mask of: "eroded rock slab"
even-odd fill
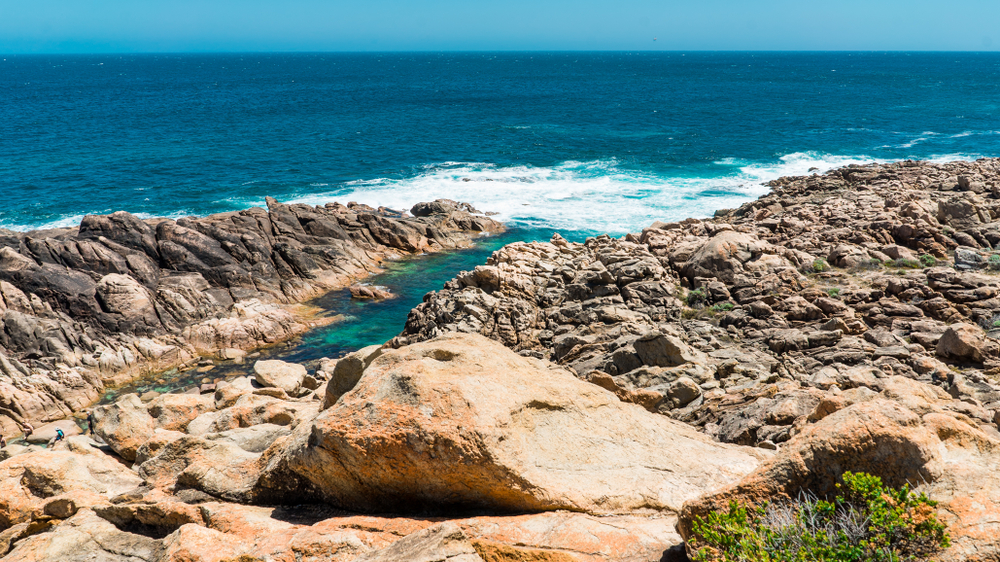
[[[482,336],[457,334],[383,353],[370,364],[355,387],[310,424],[301,424],[291,437],[292,442],[271,464],[289,470],[311,481],[328,502],[345,508],[367,511],[418,511],[430,508],[474,508],[513,511],[568,509],[593,513],[678,510],[685,501],[740,477],[768,456],[761,451],[715,443],[685,425],[619,401],[614,394],[579,380],[566,371],[521,357]]]

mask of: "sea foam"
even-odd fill
[[[789,154],[769,163],[727,158],[692,174],[661,175],[630,168],[618,160],[570,161],[551,167],[517,166],[502,167],[487,163],[445,162],[427,166],[422,172],[408,178],[383,178],[349,183],[335,190],[299,195],[292,202],[321,204],[335,200],[344,203],[349,201],[408,210],[415,202],[446,198],[471,203],[480,210],[499,213],[499,219],[517,226],[568,231],[598,232],[619,235],[640,230],[657,220],[672,221],[690,217],[707,217],[720,208],[732,208],[767,193],[767,182],[782,176],[824,172],[836,167],[875,161],[865,156],[839,156],[805,152]]]
[[[15,222],[7,222],[0,219],[0,229],[5,229],[14,231],[25,232],[37,230],[43,230],[65,228],[71,228],[79,226],[86,214],[73,214],[54,218],[49,221],[40,222],[36,224],[19,224]],[[157,215],[145,212],[132,213],[140,219],[161,218],[166,218],[175,219],[196,215],[186,211],[176,211]],[[108,210],[104,213],[88,213],[91,214],[109,214],[121,209],[115,209],[113,210]]]
[[[726,158],[693,170],[677,170],[673,173],[659,173],[633,168],[616,159],[569,161],[553,166],[500,166],[492,163],[444,162],[427,165],[408,178],[380,178],[342,183],[313,182],[294,191],[284,202],[320,205],[335,201],[346,203],[350,201],[406,211],[418,202],[444,198],[471,203],[480,210],[498,213],[497,218],[516,227],[585,233],[606,233],[617,235],[638,231],[655,221],[675,221],[690,217],[701,218],[710,216],[718,209],[737,207],[768,192],[767,182],[781,177],[821,173],[848,165],[890,161],[862,155],[834,155],[815,152],[795,152],[768,162]],[[18,231],[72,227],[79,224],[84,215],[74,214],[35,224],[0,223],[0,227]],[[263,199],[237,197],[224,200],[228,211],[264,205]],[[977,159],[978,155],[955,153],[934,155],[925,160],[940,162]],[[174,211],[159,215],[174,219],[192,215],[190,211]],[[151,218],[150,213],[135,213],[141,218]]]

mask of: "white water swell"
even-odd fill
[[[304,194],[292,202],[321,204],[335,200],[344,203],[350,201],[407,210],[416,202],[445,198],[471,203],[480,210],[498,212],[498,219],[520,226],[568,231],[605,232],[616,235],[638,231],[657,220],[670,221],[693,217],[708,217],[720,208],[733,208],[769,192],[764,183],[783,176],[825,172],[836,167],[875,161],[865,156],[837,156],[814,153],[792,153],[770,164],[733,159],[721,160],[697,173],[662,176],[632,169],[613,159],[584,162],[570,161],[551,167],[514,166],[502,167],[491,164],[449,162],[427,166],[423,172],[406,179],[380,179],[352,182],[334,191]]]
[[[480,210],[498,213],[497,218],[514,226],[586,233],[606,233],[617,235],[639,231],[657,220],[666,221],[709,217],[718,209],[733,208],[768,193],[766,183],[779,177],[822,173],[841,166],[889,161],[862,155],[850,156],[797,151],[768,162],[728,158],[698,168],[682,169],[670,174],[658,174],[633,168],[616,159],[565,162],[551,167],[521,166],[500,166],[489,163],[448,162],[426,165],[420,172],[406,178],[381,178],[343,183],[315,183],[305,187],[288,189],[291,195],[274,194],[282,202],[320,205],[335,201],[346,203],[350,201],[405,210],[418,202],[444,198],[471,203]],[[36,224],[20,224],[0,218],[0,228],[22,231],[77,226],[84,215],[75,213]],[[239,210],[251,206],[264,206],[264,201],[255,197],[235,197],[219,201],[226,210]],[[141,218],[161,217],[176,218],[200,214],[195,210],[164,209],[161,213],[135,212]],[[944,154],[925,159],[936,162],[976,159],[978,155]]]

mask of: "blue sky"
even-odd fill
[[[437,0],[325,0],[0,0],[0,53],[278,51],[523,50],[1000,50],[1000,1],[996,0],[830,0],[819,2],[804,0]]]

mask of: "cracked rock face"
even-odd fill
[[[459,203],[443,200],[419,207],[420,216],[359,205],[283,205],[268,197],[268,209],[256,208],[199,218],[141,220],[125,212],[85,217],[78,228],[27,232],[0,231],[0,432],[9,436],[20,432],[17,423],[56,420],[96,400],[106,384],[118,384],[142,373],[184,364],[199,355],[226,349],[248,349],[279,341],[308,329],[309,323],[283,307],[350,283],[377,270],[382,262],[405,254],[461,247],[483,232],[499,232],[503,226]]]
[[[526,355],[549,359],[650,409],[691,424],[722,441],[770,446],[788,440],[806,425],[821,393],[862,388],[881,393],[885,377],[897,375],[939,386],[955,399],[949,407],[992,434],[1000,407],[1000,386],[992,381],[1000,369],[1000,345],[988,334],[1000,318],[1000,274],[1000,252],[991,249],[1000,242],[1000,159],[942,164],[916,162],[850,167],[820,175],[776,179],[769,195],[711,219],[659,224],[617,240],[603,235],[575,245],[555,235],[549,243],[512,244],[495,252],[485,265],[460,274],[416,308],[392,345],[401,346],[451,332],[480,333]],[[649,346],[652,333],[661,334],[658,346]]]
[[[291,471],[310,481],[330,503],[353,510],[409,512],[433,508],[475,508],[511,512],[565,509],[597,514],[638,512],[644,510],[673,513],[686,501],[751,471],[765,455],[754,450],[712,442],[686,425],[620,402],[611,392],[579,380],[563,369],[549,369],[540,361],[521,357],[480,335],[454,334],[384,353],[369,364],[355,387],[308,425],[300,425],[280,458]]]

